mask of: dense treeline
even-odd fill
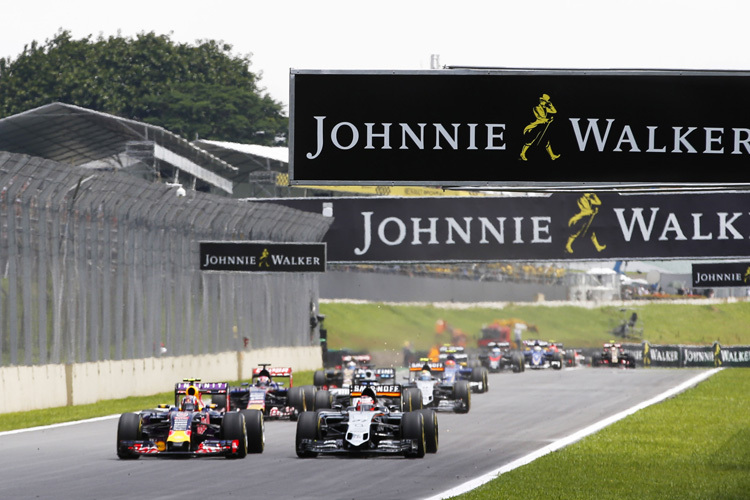
[[[134,38],[118,36],[73,39],[69,31],[62,30],[42,45],[33,40],[17,58],[0,58],[0,118],[15,114],[53,102],[63,102],[163,127],[190,140],[198,138],[267,145],[285,145],[289,120],[283,113],[283,105],[269,96],[259,85],[260,76],[250,71],[250,55],[234,55],[230,44],[212,40],[197,41],[195,45],[174,43],[167,34],[141,33]]]

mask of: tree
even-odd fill
[[[283,115],[283,105],[273,99],[259,87],[259,76],[249,70],[251,64],[250,55],[233,55],[231,45],[211,40],[198,40],[195,45],[174,43],[167,34],[142,33],[133,38],[114,36],[73,40],[69,31],[61,29],[53,38],[40,45],[34,40],[16,59],[0,58],[0,118],[53,102],[63,102],[163,127],[190,140],[197,138],[267,145],[286,145],[288,118]]]

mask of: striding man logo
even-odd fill
[[[579,211],[574,216],[569,219],[568,224],[571,231],[564,250],[568,253],[573,254],[574,252],[572,245],[577,239],[582,238],[589,237],[597,252],[600,252],[607,247],[599,242],[595,232],[591,229],[591,225],[601,206],[601,201],[595,193],[585,193],[578,199],[577,203]]]
[[[552,103],[548,94],[543,94],[539,99],[539,104],[533,108],[534,120],[524,128],[524,143],[520,155],[520,160],[524,161],[528,161],[527,154],[531,148],[544,148],[552,161],[558,159],[561,155],[553,153],[550,136],[552,131],[550,127],[553,123],[554,115],[558,112]]]
[[[748,266],[743,275],[743,282],[746,283],[750,283],[750,266]]]
[[[268,251],[265,247],[259,259],[258,266],[261,267],[270,267],[269,260],[269,253]]]

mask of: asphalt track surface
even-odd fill
[[[266,421],[266,449],[262,455],[249,455],[245,460],[229,460],[218,457],[182,460],[147,457],[132,461],[119,460],[115,453],[117,418],[0,435],[0,497],[5,498],[34,499],[184,499],[227,498],[301,499],[415,499],[433,497],[512,462],[571,434],[659,395],[700,374],[701,370],[660,369],[576,368],[490,375],[490,391],[484,394],[473,394],[469,414],[439,413],[439,451],[422,459],[395,457],[349,458],[322,456],[315,459],[298,459],[294,447],[296,423],[286,421]]]

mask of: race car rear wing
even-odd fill
[[[445,368],[442,362],[417,362],[409,364],[409,368],[410,372],[417,372],[421,371],[425,369],[434,372],[444,372]]]
[[[281,385],[289,387],[293,386],[292,367],[271,367],[267,364],[260,364],[258,368],[254,368],[252,374],[253,384],[257,378],[264,375],[270,378]],[[278,381],[277,378],[288,378],[289,380],[288,385]]]
[[[214,395],[228,394],[229,384],[225,382],[201,382],[200,379],[184,379],[183,382],[179,382],[175,384],[175,405],[179,405],[180,398],[186,395],[193,395],[201,397],[206,394],[213,396]]]

